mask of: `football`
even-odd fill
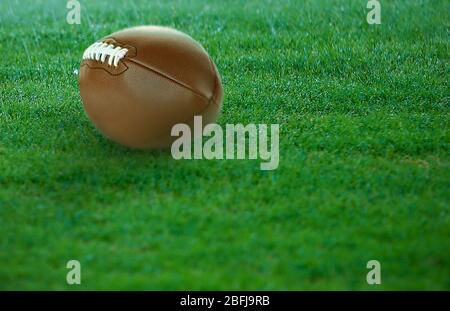
[[[223,96],[223,90],[220,76],[215,64],[202,46],[188,35],[170,28],[157,26],[142,26],[121,30],[105,37],[89,46],[84,52],[80,66],[79,87],[83,105],[87,115],[102,134],[112,140],[131,148],[154,149],[168,148],[177,137],[171,136],[171,129],[176,124],[183,123],[193,127],[194,116],[202,116],[204,126],[214,122],[219,114]]]

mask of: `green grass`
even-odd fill
[[[366,0],[250,1],[132,1],[82,1],[82,25],[67,25],[65,1],[4,1],[0,2],[0,289],[151,289],[155,290],[242,289],[304,290],[315,289],[450,289],[449,140],[449,3],[445,0],[382,1],[382,26],[371,26],[366,23]],[[98,133],[83,112],[74,70],[78,68],[82,51],[94,41],[118,29],[141,24],[159,24],[175,27],[192,35],[203,44],[217,64],[223,78],[225,97],[220,123],[280,123],[280,165],[277,171],[260,172],[259,161],[174,161],[168,152],[131,151],[108,141]],[[382,262],[382,285],[377,287],[366,285],[366,263],[373,258]],[[82,286],[66,285],[66,261],[77,258],[82,264]]]

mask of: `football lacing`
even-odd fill
[[[83,55],[83,60],[92,60],[99,61],[103,64],[108,56],[108,66],[114,65],[116,67],[118,66],[118,62],[126,56],[128,49],[119,47],[119,46],[116,47],[112,44],[101,42],[96,42],[90,46],[86,49]]]

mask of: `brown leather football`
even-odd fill
[[[83,54],[79,80],[80,92],[86,113],[100,131],[109,138],[128,147],[143,148],[167,148],[177,137],[171,137],[171,130],[174,124],[183,123],[193,126],[194,116],[203,116],[203,126],[215,121],[219,113],[223,95],[221,80],[216,66],[202,46],[186,34],[170,28],[155,26],[142,26],[118,31],[89,46]]]

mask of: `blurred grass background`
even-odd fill
[[[400,289],[450,289],[449,146],[449,1],[443,0],[382,1],[382,26],[367,25],[367,0],[243,1],[81,1],[81,25],[66,24],[66,1],[2,0],[0,10],[0,289],[96,289],[211,290]],[[85,47],[117,29],[144,24],[173,26],[193,36],[209,51],[222,75],[226,95],[219,123],[280,123],[280,168],[274,172],[259,171],[259,161],[174,161],[168,152],[130,151],[105,140],[85,117],[79,97],[76,70]],[[372,287],[366,284],[366,263],[373,258],[382,262],[382,286]],[[82,264],[82,286],[66,285],[66,261],[77,258]]]

